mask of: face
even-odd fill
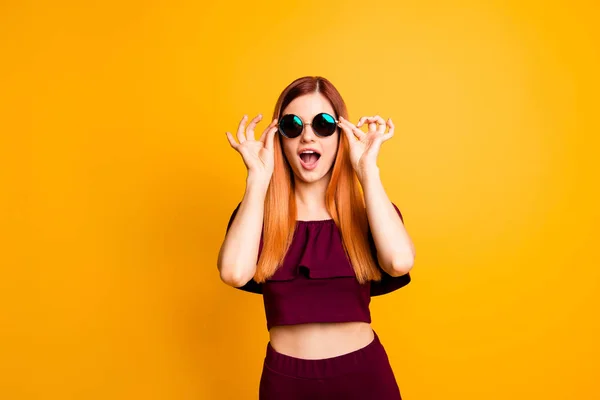
[[[324,112],[336,117],[335,111],[325,96],[319,93],[312,93],[295,98],[283,111],[280,115],[294,114],[301,118],[305,124],[302,133],[297,138],[287,138],[279,133],[284,153],[294,173],[296,178],[308,183],[315,182],[328,175],[336,158],[339,138],[339,127],[331,136],[325,137],[317,136],[310,125],[305,123],[311,123],[315,115]],[[318,155],[306,155],[300,156],[300,152],[308,148],[314,150]]]

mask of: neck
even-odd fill
[[[331,178],[331,171],[321,179],[315,182],[305,182],[298,179],[295,180],[295,194],[296,206],[300,214],[320,214],[326,210],[325,199],[326,191]],[[303,213],[299,211],[303,209]]]

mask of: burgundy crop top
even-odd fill
[[[381,282],[371,281],[363,285],[359,283],[344,250],[339,230],[333,219],[326,220],[298,221],[292,243],[284,259],[283,263],[265,283],[258,283],[252,279],[238,289],[263,295],[263,299],[267,323],[267,330],[274,326],[305,323],[362,321],[370,323],[371,319],[369,307],[370,297],[385,294],[396,290],[408,284],[411,280],[410,273],[397,277],[393,277],[380,268],[382,275]],[[370,230],[368,236],[374,258],[377,263],[376,248]],[[232,212],[227,228],[229,229],[241,203]],[[257,263],[263,246],[263,238],[261,233]],[[396,205],[392,203],[402,221],[403,217]]]

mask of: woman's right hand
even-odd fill
[[[245,125],[248,118],[245,114],[238,126],[237,136],[239,143],[238,145],[230,132],[226,132],[227,137],[232,148],[240,153],[248,170],[248,176],[261,181],[268,185],[272,176],[274,168],[274,145],[273,147],[274,136],[278,129],[277,119],[273,120],[270,125],[266,127],[259,139],[255,140],[254,133],[254,129],[257,123],[262,119],[262,115],[260,114],[251,120],[247,128]]]

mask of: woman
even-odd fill
[[[254,130],[261,117],[260,113],[246,126],[246,115],[239,124],[236,143],[231,133],[226,133],[230,146],[240,153],[248,170],[246,191],[242,200],[232,213],[218,259],[221,279],[231,286],[263,295],[270,341],[267,346],[259,390],[260,399],[401,399],[400,392],[384,348],[372,328],[369,309],[370,297],[396,290],[409,282],[415,254],[414,246],[404,227],[402,214],[388,198],[381,183],[376,160],[381,144],[393,136],[394,124],[377,116],[360,118],[356,126],[349,122],[346,106],[340,94],[327,79],[320,77],[303,77],[292,82],[281,94],[276,104],[272,122],[255,141]],[[368,123],[368,133],[358,128]]]

